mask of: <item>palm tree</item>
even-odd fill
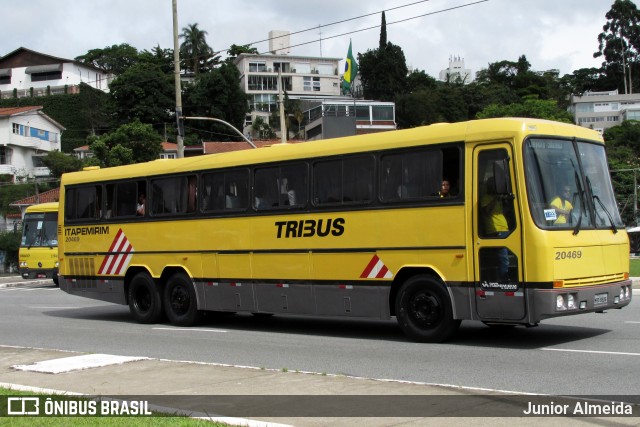
[[[185,39],[180,46],[180,53],[186,64],[185,69],[193,71],[197,75],[208,62],[213,55],[213,49],[207,44],[206,39],[207,31],[200,30],[197,23],[196,23],[183,27],[181,36],[179,37]]]

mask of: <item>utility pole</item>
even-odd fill
[[[173,22],[174,55],[174,75],[175,89],[176,109],[175,107],[177,129],[178,133],[177,137],[178,153],[177,151],[178,158],[184,158],[183,128],[184,130],[183,123],[181,119],[182,113],[181,86],[180,73],[180,65],[179,44],[178,29],[177,0],[172,0]]]
[[[281,143],[285,144],[287,141],[287,132],[285,120],[284,100],[283,87],[283,83],[281,73],[281,66],[278,70],[279,107],[280,122],[281,132]]]

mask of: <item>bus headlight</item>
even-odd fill
[[[21,261],[19,265],[21,269],[22,268],[26,268],[28,265],[26,261]]]
[[[59,266],[59,261],[56,261],[54,265],[55,268],[58,268]]]
[[[566,306],[565,295],[563,294],[558,294],[556,300],[556,310],[559,311],[566,310],[567,307]]]
[[[574,294],[568,294],[567,299],[567,308],[570,309],[576,309],[576,299]]]

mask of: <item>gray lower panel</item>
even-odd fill
[[[60,289],[70,294],[83,297],[114,303],[127,305],[126,296],[124,290],[124,280],[81,279],[67,279],[59,275],[59,285]]]
[[[389,297],[390,287],[384,286],[320,285],[306,283],[300,284],[248,283],[208,283],[199,283],[199,287],[204,293],[204,305],[201,309],[212,311],[243,311],[284,314],[321,315],[359,317],[382,319],[390,319],[389,304]]]

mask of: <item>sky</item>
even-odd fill
[[[197,23],[199,28],[207,32],[207,43],[216,51],[224,51],[232,45],[253,44],[261,54],[268,51],[267,37],[270,30],[291,31],[291,55],[316,56],[342,59],[342,67],[351,40],[354,56],[379,47],[381,12],[385,9],[388,41],[401,47],[405,55],[407,66],[437,78],[441,70],[447,68],[451,57],[461,57],[473,74],[493,62],[505,60],[515,61],[524,54],[534,71],[559,70],[561,76],[580,68],[599,67],[603,59],[592,57],[598,49],[597,37],[606,21],[605,17],[614,0],[371,0],[363,1],[323,0],[177,0],[178,31],[190,24]],[[149,50],[158,45],[163,48],[173,48],[172,0],[66,0],[62,2],[47,0],[0,0],[3,19],[0,28],[0,57],[22,47],[62,58],[72,59],[92,49],[127,43],[140,50]]]

